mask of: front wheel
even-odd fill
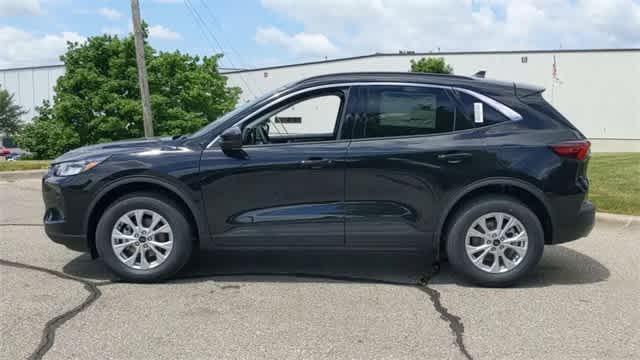
[[[511,285],[534,268],[541,258],[544,246],[544,233],[538,217],[527,207],[516,199],[505,196],[487,196],[471,200],[455,214],[452,222],[447,231],[446,243],[449,260],[455,270],[479,285],[500,287]]]
[[[138,193],[123,197],[107,208],[100,219],[96,231],[96,246],[100,256],[108,267],[121,278],[127,281],[140,282],[151,282],[160,281],[172,276],[180,270],[189,259],[192,249],[192,238],[189,224],[180,206],[168,198],[154,194]]]

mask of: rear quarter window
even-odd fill
[[[483,102],[470,94],[457,91],[456,94],[460,107],[462,115],[465,119],[466,126],[470,127],[479,127],[493,125],[510,120],[506,116],[485,103],[483,107],[484,119],[484,123],[474,123],[474,103]],[[462,121],[458,122],[462,125]]]

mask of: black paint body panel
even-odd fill
[[[209,228],[214,245],[229,246],[344,246],[344,215],[340,206],[344,199],[345,158],[348,142],[297,143],[246,147],[233,158],[216,148],[204,150],[201,162],[201,182],[203,198],[207,199],[206,210]],[[303,164],[306,160],[320,158],[317,163]],[[270,220],[266,220],[268,212],[272,213]],[[247,221],[247,217],[253,217],[253,221]]]

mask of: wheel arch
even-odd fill
[[[115,201],[119,198],[127,194],[134,192],[150,192],[165,195],[183,207],[188,220],[193,229],[193,234],[198,246],[200,241],[208,236],[208,231],[203,218],[203,214],[201,204],[189,199],[189,195],[178,186],[161,179],[147,176],[135,176],[121,179],[104,187],[98,193],[94,198],[90,205],[84,225],[88,247],[93,258],[97,258],[98,254],[95,242],[95,233],[98,221],[103,212]]]
[[[435,250],[439,257],[441,249],[444,249],[444,243],[446,236],[446,231],[455,214],[460,207],[468,201],[478,196],[490,194],[499,194],[513,196],[521,201],[534,212],[542,224],[545,238],[545,244],[550,244],[553,240],[553,218],[550,205],[546,201],[544,193],[534,185],[519,179],[509,178],[494,178],[483,180],[472,184],[468,186],[449,201],[443,213],[445,215],[440,219],[436,236]]]

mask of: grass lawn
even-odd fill
[[[623,214],[640,215],[640,153],[593,153],[589,165],[590,193],[589,198],[596,204],[598,211]],[[0,171],[8,171],[38,169],[45,169],[48,165],[49,161],[27,160],[19,161],[0,161]]]
[[[640,153],[593,153],[590,161],[588,171],[588,175],[590,182],[590,192],[589,197],[595,204],[598,211],[623,214],[640,215]]]
[[[7,171],[28,170],[41,169],[45,169],[49,166],[49,161],[43,160],[28,160],[8,161],[0,160],[0,171]]]

